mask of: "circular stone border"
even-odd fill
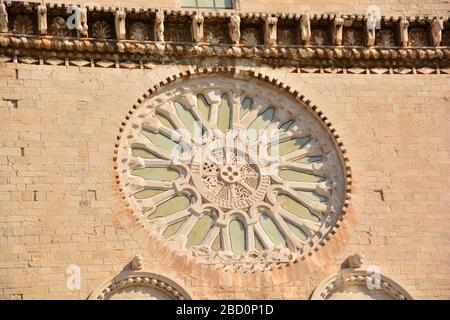
[[[173,281],[161,275],[143,271],[124,271],[119,274],[110,280],[101,285],[88,296],[88,300],[107,300],[120,290],[129,287],[139,286],[152,288],[160,291],[166,294],[176,300],[192,300],[191,295],[179,285]]]
[[[272,86],[275,89],[281,90],[280,94],[284,94],[288,96],[299,103],[309,111],[328,132],[332,141],[335,145],[342,162],[344,172],[345,186],[345,194],[342,207],[341,214],[337,219],[335,224],[323,238],[308,242],[311,246],[304,248],[299,260],[304,260],[306,256],[310,256],[326,243],[336,231],[342,221],[349,207],[352,181],[351,169],[344,145],[336,131],[333,125],[319,108],[298,91],[294,89],[273,77],[250,69],[242,69],[234,67],[223,67],[195,68],[191,66],[184,71],[173,73],[172,74],[162,71],[160,75],[161,81],[153,86],[132,106],[121,125],[115,146],[113,161],[114,161],[115,179],[126,210],[130,211],[139,228],[142,228],[151,239],[153,235],[146,227],[146,223],[139,214],[133,210],[128,202],[121,185],[120,177],[117,171],[119,167],[118,153],[123,132],[134,112],[152,96],[165,86],[185,78],[201,76],[224,76],[237,79],[251,81],[257,79],[263,84]],[[168,244],[169,251],[173,251]],[[298,262],[295,259],[293,263]],[[264,270],[272,270],[270,268]]]
[[[373,274],[364,269],[344,269],[337,273],[329,276],[322,281],[312,293],[310,300],[325,300],[337,290],[345,287],[349,285],[367,285],[368,278]],[[412,296],[401,286],[391,279],[381,274],[380,275],[381,288],[372,290],[382,290],[396,300],[413,300]]]

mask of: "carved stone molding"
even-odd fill
[[[368,299],[383,300],[413,300],[410,294],[397,283],[384,275],[379,274],[379,284],[372,272],[361,269],[344,269],[336,274],[331,275],[321,282],[311,295],[311,300],[364,300]]]
[[[99,59],[98,54],[115,56],[114,60],[131,61],[140,64],[142,60],[163,61],[199,57],[246,58],[270,64],[303,67],[339,68],[343,70],[353,68],[391,68],[408,67],[417,69],[425,67],[436,69],[435,74],[449,66],[449,17],[427,16],[403,17],[381,17],[381,31],[366,28],[367,17],[359,15],[335,14],[238,12],[225,10],[213,11],[185,11],[150,8],[125,8],[89,6],[79,8],[80,19],[75,19],[77,32],[68,31],[61,11],[66,8],[67,4],[60,4],[10,1],[0,8],[0,26],[2,34],[0,38],[0,54],[44,60],[48,57],[70,59],[74,55],[81,59],[94,60]],[[47,9],[59,8],[58,16],[47,16]],[[47,18],[50,28],[47,33]],[[211,25],[204,31],[204,25]],[[88,23],[93,30],[88,30]],[[8,11],[15,12],[9,16]],[[111,59],[105,55],[104,60]],[[398,33],[398,41],[394,33]],[[8,18],[10,27],[8,31]]]
[[[190,294],[178,284],[171,280],[163,276],[149,272],[143,271],[125,271],[116,276],[112,279],[106,282],[100,286],[89,295],[88,300],[131,299],[146,299],[153,300],[157,299],[168,300],[188,300],[192,299]]]

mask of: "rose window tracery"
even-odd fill
[[[232,270],[254,271],[270,269],[277,265],[290,263],[307,254],[327,238],[341,216],[346,192],[345,171],[340,151],[330,134],[317,116],[294,99],[272,88],[250,81],[219,76],[205,76],[172,83],[145,101],[130,118],[123,131],[118,150],[119,183],[127,201],[148,230],[177,250],[205,264]]]

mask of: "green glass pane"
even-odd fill
[[[287,244],[285,239],[283,235],[276,224],[275,223],[268,215],[264,214],[260,216],[260,222],[261,226],[267,235],[271,240],[274,244],[279,245],[286,247],[287,247]]]
[[[194,117],[191,112],[183,107],[183,105],[178,102],[175,102],[175,108],[180,119],[184,125],[191,135],[193,137],[196,135],[201,135],[201,129],[198,124],[197,120]]]
[[[156,116],[161,123],[166,127],[171,129],[175,129],[175,128],[169,120],[170,119],[168,119],[164,116],[160,114],[157,114]]]
[[[255,247],[257,251],[264,251],[265,249],[263,245],[258,236],[255,235]]]
[[[139,176],[147,180],[164,181],[172,181],[177,179],[180,175],[178,171],[172,168],[160,167],[157,167],[153,168],[149,168],[135,169],[131,171],[131,175]]]
[[[155,189],[145,189],[135,193],[134,196],[137,199],[144,199],[149,198],[162,193],[165,190]]]
[[[172,152],[174,150],[180,150],[181,146],[175,142],[168,138],[162,134],[158,133],[154,133],[144,130],[142,132],[144,136],[145,136],[153,143],[157,146],[168,152]]]
[[[168,226],[163,233],[163,235],[165,238],[169,238],[176,234],[185,222],[187,220],[185,219],[175,223]]]
[[[220,234],[219,234],[214,241],[211,248],[212,248],[212,250],[217,252],[217,251],[221,250],[221,243]]]
[[[214,8],[214,0],[197,0],[197,6],[200,8]]]
[[[234,254],[237,255],[245,251],[246,245],[245,246],[246,236],[246,231],[244,225],[238,220],[235,219],[230,222],[229,230],[231,243],[231,247]]]
[[[196,0],[180,0],[180,3],[181,7],[196,7],[197,5]]]
[[[316,201],[323,202],[327,201],[327,198],[318,194],[314,192],[300,191],[297,192],[300,194],[301,194],[311,200]]]
[[[245,98],[242,103],[241,106],[240,117],[241,119],[249,112],[252,107],[253,102],[252,101],[250,98]]]
[[[307,238],[307,237],[304,231],[295,225],[290,223],[291,222],[285,221],[286,223],[294,234],[297,237],[302,240],[306,240]]]
[[[281,207],[295,215],[299,217],[304,219],[308,219],[312,221],[319,222],[320,220],[319,218],[311,213],[309,209],[289,196],[282,194],[281,194],[277,196],[277,201],[280,205]]]
[[[215,6],[216,8],[227,9],[232,9],[232,0],[215,0]]]
[[[223,94],[222,97],[221,105],[219,106],[218,119],[217,127],[224,133],[228,132],[227,131],[230,127],[230,115],[231,113],[227,95]]]
[[[195,245],[199,245],[202,244],[210,229],[213,223],[213,218],[208,215],[204,215],[198,220],[190,232],[188,236],[187,245],[186,243],[187,248],[189,248]]]
[[[283,142],[279,144],[279,155],[282,156],[290,153],[297,150],[301,149],[310,139],[309,137],[305,137],[301,138],[297,138],[288,140]]]
[[[154,219],[154,218],[165,217],[172,214],[180,211],[186,209],[190,205],[190,201],[188,197],[184,196],[176,196],[157,206],[155,212],[150,215],[149,218]]]
[[[132,148],[132,154],[135,156],[147,159],[157,159],[158,157],[152,153],[144,149],[140,148]]]
[[[303,157],[294,161],[294,162],[306,164],[316,162],[321,160],[323,158],[320,156],[312,156],[310,157]]]
[[[205,120],[207,120],[209,119],[210,107],[206,99],[203,95],[198,95],[197,98],[197,105]]]
[[[280,132],[284,132],[288,130],[293,123],[295,121],[291,120],[289,121],[288,121],[281,125],[280,126],[279,128]]]
[[[283,169],[279,171],[279,177],[285,180],[290,181],[312,182],[320,182],[325,180],[325,178],[311,174],[305,173],[299,171],[288,169]]]
[[[260,131],[266,129],[272,121],[274,115],[275,109],[271,107],[272,108],[269,108],[265,111],[257,116],[257,118],[252,122],[248,128],[250,131],[248,134],[249,137],[252,137],[253,135],[251,131],[255,129],[257,135]]]

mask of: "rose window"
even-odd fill
[[[298,101],[279,90],[262,83],[219,76],[203,76],[169,84],[141,104],[130,118],[123,131],[118,150],[119,185],[129,204],[147,229],[162,241],[166,241],[172,248],[202,263],[227,269],[249,271],[270,269],[276,265],[288,264],[307,254],[327,238],[341,216],[346,192],[345,171],[340,151],[326,127],[316,115]]]

